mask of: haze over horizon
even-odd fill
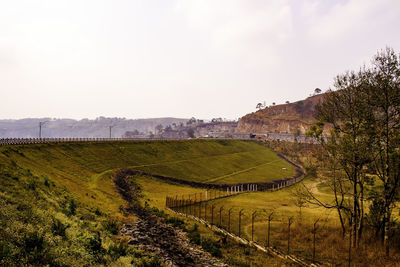
[[[107,1],[101,0],[75,1],[39,1],[17,0],[0,2],[0,91],[3,102],[0,108],[0,119],[11,119],[43,117],[76,119],[104,117],[148,118],[165,117],[210,119],[216,117],[235,119],[255,110],[257,102],[275,103],[293,102],[308,97],[316,87],[326,90],[332,85],[334,76],[348,70],[357,69],[364,64],[368,64],[374,53],[389,46],[400,52],[400,0],[345,0],[331,1],[327,0],[247,1],[238,0],[204,1],[175,0],[165,1]]]

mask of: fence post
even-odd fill
[[[201,202],[199,202],[199,207],[198,218],[201,219]]]
[[[251,241],[253,241],[254,231],[254,222],[255,216],[257,212],[258,211],[254,211],[252,214],[252,234]]]
[[[316,237],[316,233],[317,227],[316,227],[319,220],[318,218],[314,223],[313,230],[313,255],[312,262],[315,263],[315,253]]]
[[[220,210],[219,225],[221,228],[222,224],[222,210],[225,208],[222,206],[221,205]]]
[[[273,213],[274,212],[271,212],[268,217],[268,228],[267,243],[267,247],[270,247],[270,223],[272,219]]]
[[[293,217],[290,217],[288,220],[288,246],[287,253],[289,256],[290,252],[290,229],[291,225],[293,222]]]
[[[229,209],[228,212],[228,232],[230,232],[230,218],[233,207]]]
[[[212,212],[211,217],[211,224],[213,224],[214,214],[215,205],[214,203],[211,207]]]
[[[239,212],[239,230],[238,228],[239,235],[238,235],[240,239],[241,235],[241,217],[244,209],[241,209]]]
[[[206,201],[205,203],[205,213],[204,218],[206,222],[207,220],[207,209],[208,205]]]

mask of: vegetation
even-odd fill
[[[271,151],[253,142],[237,141],[212,141],[195,140],[191,141],[86,143],[43,144],[0,147],[0,265],[10,265],[21,264],[61,266],[94,265],[127,265],[150,266],[157,263],[157,259],[150,259],[146,253],[129,248],[123,240],[118,240],[115,235],[124,221],[135,220],[135,218],[125,213],[123,207],[127,204],[117,193],[112,179],[114,170],[130,166],[139,170],[154,171],[167,175],[179,175],[179,169],[168,166],[167,162],[172,162],[171,166],[190,166],[197,159],[199,164],[188,177],[210,177],[221,176],[247,169],[275,157]],[[174,194],[180,190],[186,193],[201,192],[205,190],[172,183],[165,183],[156,179],[143,176],[137,178],[145,193],[141,203],[162,208],[165,204],[165,194]],[[206,236],[202,239],[203,245],[218,255],[218,249]],[[161,162],[168,167],[168,172],[163,173],[162,168],[155,168]],[[146,193],[149,188],[156,191],[151,196]],[[244,167],[237,163],[241,160],[244,162]]]
[[[378,177],[383,186],[378,192],[371,192],[370,198],[375,202],[372,207],[381,206],[381,212],[373,215],[378,217],[377,233],[381,233],[382,242],[385,246],[386,255],[389,256],[389,235],[392,212],[400,184],[400,145],[400,59],[391,48],[387,48],[376,55],[373,60],[371,69],[365,67],[357,72],[348,72],[343,75],[339,75],[335,80],[336,91],[331,91],[325,95],[322,103],[316,107],[318,121],[309,134],[319,139],[328,157],[327,161],[331,163],[331,177],[333,181],[336,202],[335,206],[338,211],[343,230],[346,219],[352,229],[353,247],[357,247],[363,231],[365,212],[364,203],[366,199],[365,188],[367,183],[374,181],[374,177]],[[329,138],[322,137],[323,127],[327,123],[333,126]],[[374,208],[372,212],[378,212]],[[350,187],[345,184],[349,183]]]
[[[150,257],[143,252],[139,252],[127,248],[126,244],[120,242],[113,235],[116,231],[110,231],[109,222],[113,220],[107,213],[100,213],[93,206],[77,201],[73,193],[60,186],[58,186],[48,177],[34,175],[31,170],[20,167],[15,161],[3,158],[0,164],[1,179],[0,184],[0,265],[5,266],[29,265],[38,266],[78,266],[82,265],[92,266],[135,263],[140,264],[150,262]]]

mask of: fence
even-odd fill
[[[166,204],[167,209],[196,220],[224,231],[232,237],[237,238],[239,242],[246,243],[259,248],[264,251],[275,251],[274,254],[285,255],[285,259],[290,259],[302,265],[311,265],[316,266],[319,264],[318,255],[322,250],[318,248],[318,244],[322,239],[323,235],[333,230],[327,228],[320,232],[318,232],[323,226],[324,222],[320,219],[307,223],[301,218],[297,218],[279,215],[274,213],[274,211],[258,210],[225,206],[220,202],[215,203],[215,200],[221,199],[235,195],[250,192],[248,191],[238,192],[231,194],[222,191],[205,194],[206,192],[183,196],[167,197]],[[303,260],[293,254],[299,250],[300,247],[302,251],[301,256]],[[347,241],[343,241],[343,247],[344,249]]]
[[[181,139],[177,139],[167,138],[169,139],[162,138],[164,139],[156,138],[149,139],[141,138],[2,138],[4,139],[0,139],[0,146],[9,145],[13,145],[36,144],[56,143],[77,142],[100,142],[123,141],[139,141],[160,140],[183,140]]]
[[[166,207],[169,208],[184,209],[195,204],[199,204],[213,200],[224,198],[242,193],[249,192],[253,192],[257,191],[257,184],[243,184],[239,185],[226,186],[226,190],[208,190],[204,192],[197,193],[184,195],[179,196],[177,195],[173,197],[169,196],[166,197]]]

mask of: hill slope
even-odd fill
[[[123,202],[115,191],[114,186],[110,177],[114,170],[128,167],[149,173],[167,176],[191,181],[217,183],[262,182],[292,176],[294,171],[291,165],[266,148],[254,142],[234,140],[230,141],[220,140],[187,140],[183,141],[147,141],[125,142],[85,143],[70,143],[25,145],[0,148],[0,162],[16,165],[24,169],[29,169],[32,174],[41,177],[47,177],[58,185],[65,187],[83,201],[97,206],[100,201],[101,207],[105,207],[113,213],[118,213]]]
[[[130,167],[145,171],[184,179],[200,181],[231,182],[246,181],[250,178],[261,179],[279,178],[293,172],[292,167],[269,150],[255,142],[232,140],[187,140],[183,141],[162,141],[40,144],[0,147],[0,265],[11,266],[18,264],[25,265],[75,266],[97,266],[102,265],[125,266],[131,264],[135,266],[157,266],[145,253],[132,251],[113,237],[118,231],[118,224],[122,221],[135,220],[122,209],[128,205],[116,191],[112,178],[116,169]],[[145,182],[151,187],[157,186],[157,179],[154,183],[146,178]],[[189,188],[190,193],[201,191],[200,189]],[[163,206],[164,198],[159,197],[159,204]],[[283,173],[281,166],[286,166],[288,170]],[[184,191],[189,187],[176,187]]]
[[[319,103],[323,98],[323,94],[320,94],[293,103],[279,105],[268,107],[252,113],[248,114],[241,118],[235,132],[242,133],[276,132],[281,133],[294,133],[298,128],[303,135],[315,121],[313,114],[315,105]]]

